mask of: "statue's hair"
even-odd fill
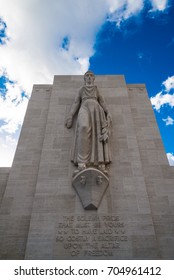
[[[93,72],[94,71],[88,70],[84,75],[84,79],[86,75],[86,74],[90,73],[91,74],[94,76],[95,79],[95,76]]]

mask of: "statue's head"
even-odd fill
[[[94,85],[95,76],[93,72],[90,70],[88,70],[84,75],[84,77],[85,85],[90,86]]]

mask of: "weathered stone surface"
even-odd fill
[[[10,168],[4,167],[5,168],[0,168],[0,205],[1,207],[1,202],[3,198],[4,193],[6,188],[7,182],[9,176]]]
[[[112,161],[109,172],[109,185],[96,211],[85,210],[76,192],[72,186],[72,177],[75,167],[70,161],[72,142],[75,131],[75,124],[70,131],[64,125],[73,100],[82,84],[83,76],[55,76],[53,86],[46,85],[34,86],[33,91],[24,122],[13,165],[10,171],[6,188],[3,182],[3,196],[0,213],[0,259],[7,259],[143,259],[174,259],[174,240],[173,236],[174,222],[174,168],[169,166],[150,102],[147,95],[145,85],[126,85],[123,75],[115,76],[97,75],[95,80],[100,92],[105,99],[112,117]],[[4,174],[2,168],[0,174]]]
[[[51,94],[51,86],[47,85],[41,86],[34,86],[32,96],[29,103],[19,141],[15,156],[13,165],[11,169],[1,205],[0,214],[0,230],[1,234],[0,239],[0,259],[23,259],[25,256],[25,251],[31,216],[34,197],[41,154],[49,105],[49,101]]]

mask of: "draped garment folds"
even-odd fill
[[[104,131],[106,131],[108,125],[106,117],[106,114],[104,110],[105,105],[104,101],[97,88],[97,86],[88,87],[84,85],[80,90],[78,95],[76,98],[75,102],[78,103],[80,108],[78,114],[76,124],[74,142],[72,152],[72,156],[71,160],[76,164],[81,163],[96,165],[104,163],[105,164],[111,162],[111,158],[110,143],[109,139],[105,142],[100,140]]]

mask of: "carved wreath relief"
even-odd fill
[[[94,177],[95,185],[101,186],[106,182],[106,188],[104,188],[104,192],[107,187],[109,182],[108,177],[108,173],[106,167],[111,161],[110,137],[111,129],[111,117],[105,102],[103,98],[100,94],[97,87],[94,83],[95,77],[93,71],[87,71],[84,76],[85,85],[80,89],[78,93],[72,106],[65,124],[67,128],[71,128],[73,123],[73,119],[74,115],[78,112],[76,124],[75,134],[72,152],[71,160],[77,167],[73,175],[73,185],[77,192],[80,197],[80,194],[75,185],[75,182],[81,185],[81,187],[85,187],[88,191],[93,191],[89,186],[89,184],[94,183],[89,180],[89,168],[90,170],[90,176]],[[91,206],[92,209],[97,209],[100,201],[95,205]],[[82,200],[82,197],[79,198]],[[82,201],[83,206],[85,207]],[[106,180],[102,179],[105,178]]]

